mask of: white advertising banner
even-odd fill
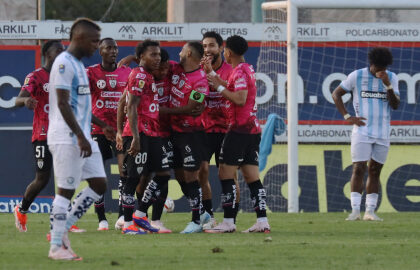
[[[216,31],[224,38],[234,35],[240,35],[251,41],[285,41],[287,33],[286,24],[244,23],[189,23],[181,24],[159,23],[133,23],[127,22],[105,23],[98,22],[102,29],[102,36],[111,37],[117,40],[143,40],[149,38],[164,41],[200,40],[205,31]],[[321,24],[299,24],[297,29],[298,39],[302,41],[317,41],[321,42],[336,41],[420,41],[420,24],[416,23],[323,23]],[[0,21],[0,39],[68,39],[72,22],[64,21]]]
[[[304,143],[350,143],[352,131],[353,126],[349,125],[298,125],[298,132],[299,142]],[[397,125],[391,126],[390,137],[391,143],[420,143],[420,126],[408,125]],[[280,136],[276,136],[276,142],[287,142],[287,131]]]

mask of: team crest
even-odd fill
[[[65,65],[64,64],[60,64],[59,67],[59,73],[64,73],[65,71]]]
[[[44,163],[42,159],[39,159],[37,162],[38,168],[41,169],[43,168]]]
[[[26,77],[24,83],[24,85],[27,85],[29,82],[30,78],[28,77]]]
[[[187,145],[186,144],[185,149],[188,153],[192,151],[191,150],[189,146]]]
[[[100,89],[104,89],[106,86],[106,82],[103,80],[98,80],[97,83],[97,87]]]
[[[143,167],[138,167],[137,170],[138,174],[141,174],[143,170]]]
[[[48,89],[49,83],[45,83],[43,86],[43,90],[46,92],[48,92]]]
[[[172,78],[172,84],[176,85],[178,82],[180,78],[178,75],[173,75]]]
[[[144,89],[143,88],[145,84],[145,81],[144,80],[140,80],[138,86],[140,89]]]
[[[109,85],[112,87],[110,88],[115,88],[117,84],[117,81],[115,79],[111,79],[110,81],[109,79]]]
[[[152,91],[155,92],[157,91],[156,84],[154,83],[152,83]]]
[[[162,96],[163,94],[164,88],[162,87],[160,87],[159,86],[158,91],[159,96]]]
[[[185,82],[184,80],[181,80],[179,84],[179,88],[182,88],[184,86]]]

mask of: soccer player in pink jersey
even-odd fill
[[[27,75],[21,90],[16,100],[15,105],[17,107],[25,106],[29,109],[34,111],[32,136],[32,140],[36,169],[35,179],[27,186],[23,199],[20,205],[15,207],[14,211],[16,228],[21,232],[26,232],[27,213],[30,206],[36,197],[47,184],[50,178],[52,165],[52,157],[47,144],[48,117],[49,103],[48,87],[50,71],[55,58],[65,49],[60,40],[50,40],[43,45],[42,50],[42,54],[45,60],[44,65]]]
[[[254,203],[254,208],[257,215],[257,222],[251,227],[243,232],[270,232],[270,227],[267,220],[266,209],[266,192],[259,178],[258,163],[258,158],[259,146],[261,135],[261,129],[256,115],[257,113],[256,94],[257,94],[255,73],[252,66],[246,63],[244,55],[248,48],[248,44],[246,40],[239,36],[235,35],[230,37],[226,40],[226,47],[224,51],[224,56],[226,60],[234,69],[229,77],[227,84],[217,76],[208,75],[208,77],[211,81],[218,92],[230,102],[229,113],[229,129],[224,139],[220,155],[220,159],[219,176],[221,180],[222,188],[222,204],[224,211],[224,221],[214,228],[205,231],[211,233],[227,233],[236,231],[236,226],[234,222],[236,189],[234,178],[237,167],[239,167],[250,190],[251,199]]]
[[[116,41],[111,38],[103,38],[99,44],[99,52],[102,58],[102,62],[89,67],[87,69],[92,100],[92,111],[95,116],[116,130],[117,126],[117,112],[118,102],[123,93],[126,86],[128,77],[131,71],[130,67],[122,66],[117,68],[118,47]],[[92,138],[98,143],[102,156],[104,162],[114,156],[118,157],[117,158],[120,177],[118,188],[120,198],[123,185],[126,181],[126,177],[123,172],[122,168],[124,157],[123,152],[116,149],[115,142],[108,140],[105,136],[101,128],[92,123]],[[108,230],[108,222],[105,215],[104,197],[102,194],[101,199],[95,202],[95,210],[98,216],[99,223],[98,230]],[[121,201],[119,199],[119,217],[123,216]]]
[[[167,189],[168,182],[170,177],[168,159],[167,159],[160,135],[159,116],[159,98],[154,78],[151,72],[159,68],[161,57],[159,43],[151,40],[147,40],[137,46],[136,51],[136,55],[140,60],[139,66],[131,71],[128,81],[128,100],[127,107],[129,127],[132,135],[131,140],[126,138],[124,142],[124,148],[127,149],[126,162],[128,178],[123,192],[124,222],[123,234],[142,234],[145,232],[138,229],[133,223],[145,230],[158,233],[159,229],[152,226],[149,222],[147,216],[147,209],[156,201],[162,190]],[[154,172],[155,176],[150,180],[138,205],[138,208],[133,215],[134,205],[134,194],[141,175],[145,175]]]
[[[198,179],[198,174],[202,158],[202,147],[201,142],[204,131],[202,120],[200,115],[204,106],[204,99],[209,94],[208,84],[205,73],[200,66],[200,62],[205,52],[200,42],[187,42],[180,53],[180,64],[175,64],[172,68],[170,101],[169,108],[163,107],[161,112],[171,114],[171,121],[172,133],[171,138],[174,148],[174,167],[177,172],[177,179],[189,201],[192,212],[192,220],[181,233],[196,233],[202,231],[202,225],[206,223],[210,220],[210,215],[204,211],[202,204],[202,194],[200,185]]]
[[[202,115],[202,122],[204,126],[205,132],[203,147],[203,160],[201,164],[199,175],[200,182],[203,192],[203,205],[205,209],[212,217],[209,223],[203,225],[204,230],[210,229],[217,225],[213,215],[212,196],[211,187],[209,181],[209,165],[212,155],[215,155],[216,166],[219,167],[219,157],[222,143],[228,129],[229,121],[227,110],[230,105],[227,99],[226,99],[210,84],[210,91],[206,101],[206,107]],[[219,76],[223,81],[227,81],[233,69],[232,66],[222,59],[223,45],[223,39],[218,33],[211,31],[203,34],[202,42],[205,54],[202,62],[202,66],[206,73]],[[239,204],[240,192],[236,176],[235,181],[237,188],[237,194],[235,204],[236,211],[239,211]]]

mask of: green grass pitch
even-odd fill
[[[384,222],[345,222],[346,213],[306,213],[298,214],[270,213],[269,218],[272,229],[271,234],[244,234],[239,232],[221,235],[207,234],[182,235],[177,233],[183,229],[189,218],[189,214],[183,213],[163,214],[162,219],[169,228],[173,229],[176,233],[165,235],[124,235],[113,229],[117,214],[108,214],[111,230],[106,232],[98,232],[96,216],[88,213],[76,224],[89,231],[81,234],[71,233],[70,238],[73,248],[77,254],[83,257],[83,261],[73,262],[62,262],[52,261],[47,258],[49,246],[45,236],[49,227],[48,214],[28,214],[28,233],[19,233],[14,226],[14,218],[12,214],[0,214],[0,269],[146,269],[150,270],[179,269],[237,269],[241,270],[252,269],[420,269],[420,213],[379,213],[380,217],[384,218]],[[237,225],[238,231],[246,229],[254,223],[256,215],[249,213],[240,213]],[[223,215],[216,213],[216,219],[221,220]]]

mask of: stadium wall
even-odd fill
[[[420,114],[420,109],[417,105],[418,87],[417,82],[420,78],[420,65],[413,65],[407,62],[413,59],[420,59],[419,29],[407,24],[406,29],[389,27],[379,33],[375,29],[360,25],[351,29],[342,27],[342,32],[325,25],[317,25],[312,27],[301,26],[300,31],[299,55],[303,58],[308,57],[325,57],[320,61],[313,61],[312,69],[318,69],[317,77],[312,78],[310,85],[302,83],[298,90],[300,94],[299,117],[300,121],[299,140],[307,144],[300,147],[299,173],[302,173],[300,185],[300,196],[302,211],[341,211],[349,209],[350,152],[350,127],[345,125],[331,100],[330,92],[355,66],[349,59],[367,59],[367,53],[370,47],[379,45],[390,47],[395,56],[404,56],[409,46],[411,54],[407,57],[395,57],[392,70],[400,76],[401,106],[404,110],[393,112],[393,130],[391,141],[403,145],[393,145],[382,174],[382,197],[378,211],[420,211],[420,191],[416,187],[420,177],[420,165],[416,158],[420,136],[419,121],[412,117]],[[0,56],[4,63],[0,68],[0,159],[1,163],[0,178],[0,212],[9,212],[12,206],[20,197],[28,183],[33,179],[34,171],[30,131],[33,114],[24,108],[13,108],[14,99],[17,95],[26,75],[41,65],[39,46],[0,46]],[[256,74],[265,87],[259,89],[257,103],[265,108],[259,112],[259,118],[264,120],[270,111],[275,111],[283,117],[285,113],[285,92],[283,80],[285,74],[279,74],[274,78],[261,74]],[[279,176],[273,174],[274,167],[286,166],[286,160],[280,160],[287,148],[283,143],[275,146],[261,177],[267,187],[269,208],[275,211],[287,211],[287,204],[270,201],[271,196],[287,200],[287,183],[278,183]],[[133,24],[126,27],[116,29],[114,33],[119,34],[120,57],[133,53],[136,42],[131,40],[139,38],[134,34],[140,32]],[[117,207],[117,182],[118,176],[115,159],[105,164],[110,179],[109,191],[106,198],[107,209],[115,211]],[[176,211],[189,211],[188,204],[175,181],[170,181],[170,189],[169,196],[175,200]],[[230,28],[194,26],[200,31],[218,29],[228,35],[236,33],[250,36],[249,40],[257,39],[251,28],[243,27]],[[256,67],[262,43],[258,41],[252,41],[245,58]],[[178,56],[184,41],[163,41],[162,46],[167,49],[173,60],[178,60]],[[45,203],[51,200],[54,190],[52,180],[47,189],[43,191],[41,200],[32,210],[46,211]],[[253,25],[272,38],[281,40],[284,34],[283,29],[259,25]],[[211,182],[215,194],[220,194],[220,187],[217,177],[217,169],[213,164],[210,174]],[[100,56],[96,53],[92,58],[83,60],[86,66],[100,62]],[[389,33],[398,29],[405,37],[395,37],[390,42]],[[67,31],[67,25],[62,23],[56,31],[64,35]],[[302,68],[299,74],[303,77],[314,76],[313,73],[304,74],[308,69]],[[220,206],[220,197],[213,198],[216,208]],[[5,33],[5,27],[0,22],[0,36]],[[319,110],[331,112],[327,118],[318,116],[326,115]],[[353,41],[343,41],[343,35],[347,35]],[[276,138],[279,142],[285,142],[286,136]],[[341,57],[330,58],[326,56],[333,53]],[[168,30],[153,30],[169,33],[176,27]],[[333,160],[334,166],[324,165]],[[377,35],[389,35],[385,39]],[[250,206],[241,206],[245,211]],[[368,43],[366,39],[376,40]],[[330,145],[338,142],[342,145]],[[340,67],[339,73],[335,67]],[[345,63],[339,59],[346,59]],[[314,161],[313,157],[320,157]],[[32,31],[30,27],[25,30]]]

